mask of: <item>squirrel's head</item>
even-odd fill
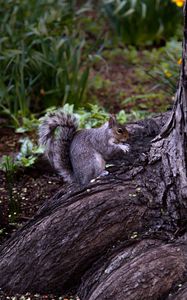
[[[121,124],[118,123],[116,119],[115,115],[110,115],[110,117],[108,123],[109,128],[112,130],[113,136],[116,142],[117,143],[121,143],[126,142],[129,137],[129,133],[126,128],[125,125]]]

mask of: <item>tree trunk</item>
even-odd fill
[[[186,246],[167,244],[165,244],[157,240],[143,240],[137,244],[126,247],[122,250],[110,256],[103,264],[94,271],[88,272],[84,275],[82,284],[79,289],[79,294],[81,298],[86,300],[107,299],[154,299],[167,298],[168,293],[172,290],[173,285],[184,280],[187,259],[185,258]]]
[[[153,165],[148,164],[150,141],[158,132],[168,115],[162,115],[161,117],[129,125],[129,129],[133,134],[131,154],[126,158],[119,161],[121,166],[116,165],[110,168],[111,175],[98,179],[83,190],[70,186],[67,191],[61,190],[54,198],[47,201],[34,218],[21,229],[8,241],[2,247],[0,253],[0,287],[7,291],[17,292],[64,293],[71,290],[76,290],[82,299],[121,299],[125,294],[126,299],[139,299],[141,294],[143,299],[156,299],[162,295],[168,293],[174,285],[185,278],[186,263],[185,252],[186,238],[181,243],[179,239],[177,245],[168,243],[174,236],[177,226],[167,211],[162,201],[166,186],[161,175],[160,161]]]
[[[180,78],[174,106],[172,112],[160,116],[156,118],[129,125],[129,130],[132,134],[131,143],[132,149],[130,154],[119,159],[117,164],[109,168],[110,175],[96,180],[83,189],[73,186],[66,186],[51,199],[49,199],[32,220],[21,229],[0,248],[0,287],[6,291],[20,292],[63,293],[70,291],[76,291],[82,300],[123,299],[187,299],[187,236],[186,232],[187,212],[186,144],[187,122],[187,64],[186,60],[187,34],[187,6],[185,2],[185,17],[183,51],[183,60]]]

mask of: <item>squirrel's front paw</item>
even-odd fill
[[[125,145],[121,144],[119,146],[121,150],[125,153],[126,153],[130,151],[130,145],[126,144]]]

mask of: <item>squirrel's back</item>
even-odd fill
[[[69,151],[71,142],[76,132],[78,127],[77,120],[74,115],[67,114],[60,110],[59,111],[51,112],[46,115],[43,119],[41,124],[39,127],[39,144],[45,147],[45,154],[51,164],[54,168],[66,181],[71,182],[73,181],[73,174]]]

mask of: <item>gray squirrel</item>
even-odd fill
[[[61,110],[57,110],[56,112],[50,112],[44,117],[40,126],[39,127],[39,144],[45,147],[45,154],[52,166],[65,181],[70,183],[77,182],[82,185],[86,185],[94,178],[106,175],[109,173],[105,169],[105,161],[112,158],[116,154],[122,151],[126,154],[130,148],[126,142],[129,135],[125,125],[118,124],[114,115],[110,115],[108,122],[98,128],[84,129],[78,130],[78,125],[76,117],[74,115],[65,113]]]

